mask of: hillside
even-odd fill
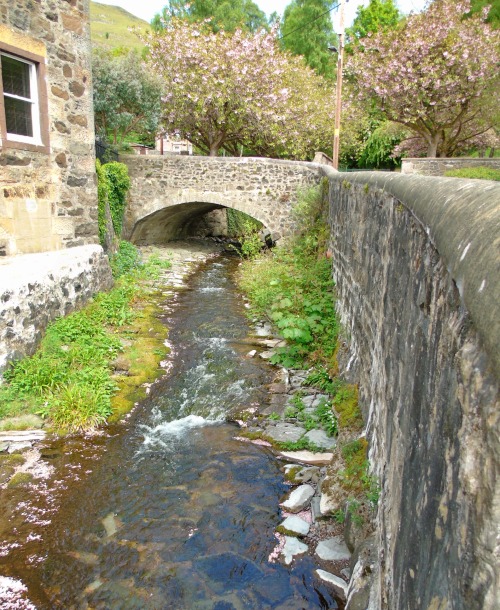
[[[145,21],[136,17],[120,7],[101,4],[100,3],[91,1],[90,6],[91,37],[93,46],[103,47],[109,49],[115,49],[121,47],[128,49],[134,48],[140,50],[144,47],[136,35],[128,30],[129,27],[136,27],[143,31],[149,28],[149,24]]]

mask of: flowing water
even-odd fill
[[[212,610],[336,608],[332,595],[314,576],[314,564],[310,558],[296,559],[292,568],[268,561],[276,542],[274,531],[280,520],[279,502],[287,490],[278,461],[265,449],[233,439],[239,430],[224,420],[231,410],[265,402],[269,370],[262,362],[244,357],[250,349],[242,302],[230,278],[237,261],[219,258],[208,263],[193,279],[166,316],[173,348],[171,369],[125,423],[107,429],[105,433],[89,439],[71,438],[44,445],[41,464],[48,470],[29,500],[18,504],[18,491],[1,493],[8,517],[0,518],[0,575],[23,582],[32,606],[0,604],[0,608],[77,609],[203,609]]]

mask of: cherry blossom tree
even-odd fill
[[[470,12],[470,0],[435,0],[423,13],[409,16],[398,29],[380,33],[363,39],[364,51],[351,56],[346,71],[355,80],[361,101],[378,105],[385,117],[408,128],[425,143],[427,157],[444,156],[462,148],[469,142],[487,133],[498,119],[498,102],[500,33],[485,23],[485,15],[474,15],[464,20],[464,13]]]
[[[262,31],[252,34],[237,30],[233,34],[222,31],[214,33],[209,24],[191,23],[173,16],[164,30],[151,33],[144,39],[149,51],[150,67],[162,78],[166,92],[163,97],[163,118],[166,131],[178,133],[207,154],[215,156],[223,149],[235,155],[241,145],[261,155],[295,158],[311,158],[316,150],[329,148],[333,135],[333,87],[305,65],[302,58],[280,50],[275,33]]]

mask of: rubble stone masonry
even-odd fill
[[[0,255],[33,253],[84,245],[98,242],[96,177],[94,162],[94,125],[92,103],[89,0],[12,0],[0,4],[0,52],[34,61],[37,68],[41,134],[41,141],[35,144],[16,141],[6,135],[3,94],[0,97]]]

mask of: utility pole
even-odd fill
[[[337,76],[336,98],[335,117],[333,148],[333,167],[338,170],[339,158],[340,128],[341,110],[342,71],[343,67],[344,39],[344,12],[345,0],[340,0],[340,17],[339,46],[338,53]]]

